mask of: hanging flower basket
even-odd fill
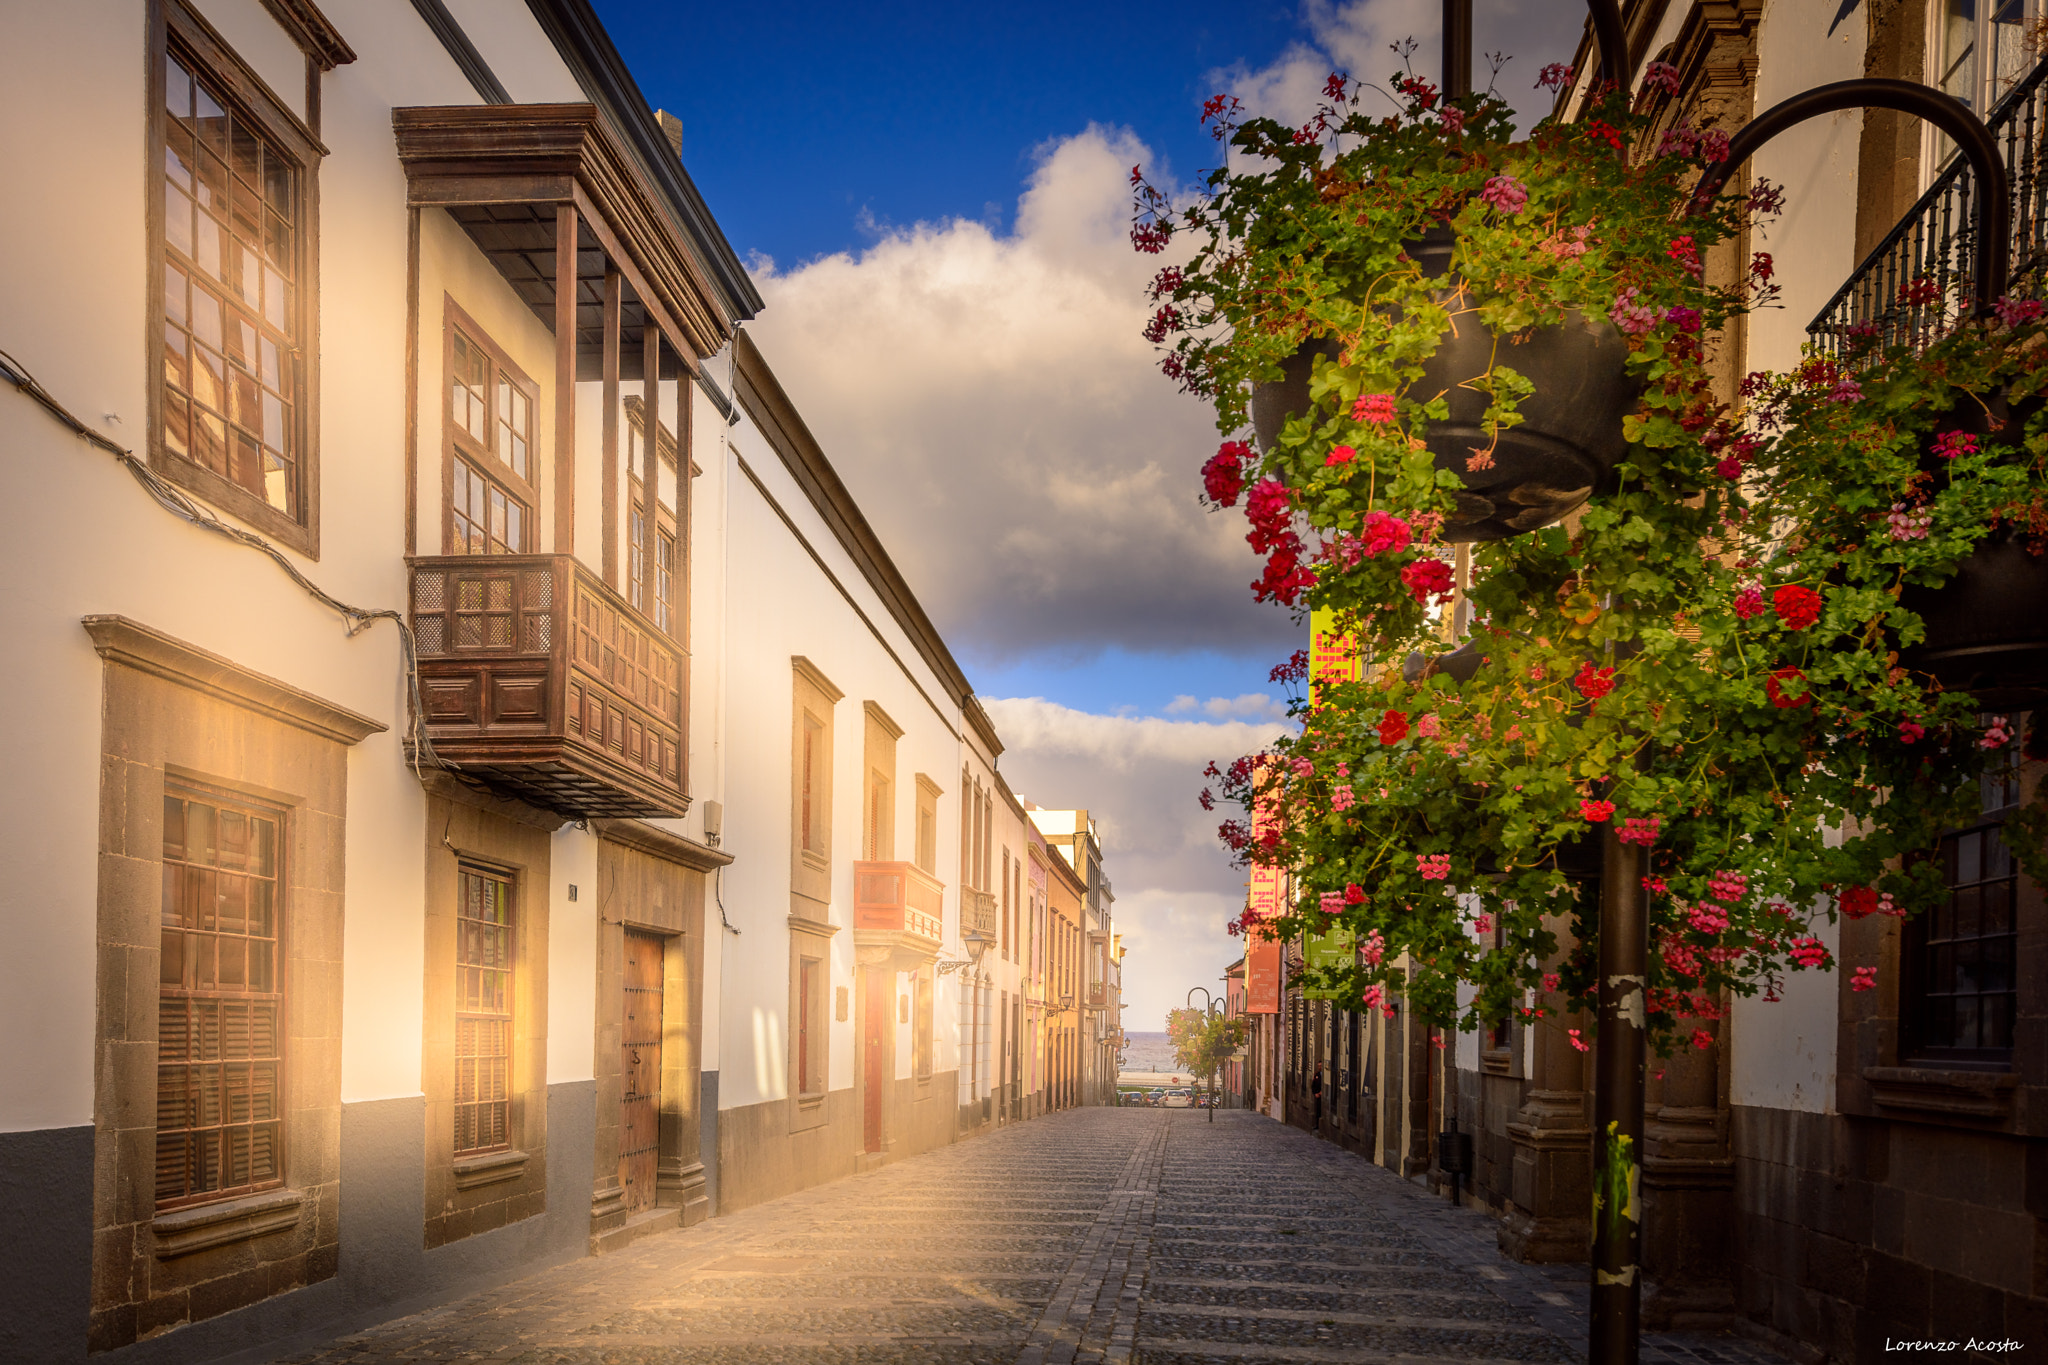
[[[1925,633],[1922,643],[1900,652],[1903,666],[1930,674],[1948,690],[1970,692],[1985,710],[2029,710],[2048,702],[2048,557],[2032,552],[2018,534],[2006,528],[1987,537],[1957,567],[1954,577],[1940,587],[1909,587],[1901,591],[1900,606],[1920,617]]]
[[[1738,279],[1707,282],[1707,257],[1745,230],[1751,204],[1720,201],[1695,212],[1690,182],[1728,146],[1722,134],[1653,126],[1614,95],[1572,125],[1547,120],[1518,140],[1508,105],[1490,93],[1445,104],[1428,83],[1397,73],[1388,92],[1333,74],[1318,115],[1299,128],[1239,116],[1232,100],[1211,100],[1204,113],[1231,163],[1207,176],[1204,196],[1179,202],[1136,173],[1135,246],[1152,254],[1187,253],[1158,272],[1149,338],[1167,349],[1161,369],[1188,390],[1213,400],[1226,441],[1203,471],[1207,498],[1218,506],[1245,504],[1253,549],[1267,560],[1257,594],[1283,603],[1397,600],[1439,576],[1421,560],[1445,543],[1498,542],[1549,525],[1626,486],[1675,502],[1695,495],[1719,457],[1696,437],[1716,417],[1706,351],[1718,327],[1773,292],[1767,256]],[[1374,536],[1377,515],[1414,532]]]
[[[1770,259],[1726,251],[1777,196],[1767,185],[1691,214],[1692,169],[1720,156],[1713,137],[1647,125],[1618,97],[1513,141],[1504,112],[1482,98],[1445,111],[1421,82],[1400,80],[1401,118],[1365,118],[1350,81],[1333,79],[1325,113],[1298,130],[1256,120],[1227,130],[1236,161],[1188,208],[1146,198],[1140,247],[1196,246],[1155,283],[1167,373],[1214,400],[1225,442],[1203,471],[1209,501],[1244,508],[1253,550],[1267,559],[1255,595],[1313,609],[1379,667],[1318,685],[1296,732],[1212,775],[1247,815],[1218,831],[1245,862],[1292,873],[1301,898],[1272,928],[1285,935],[1342,925],[1366,948],[1355,968],[1310,968],[1318,987],[1374,1007],[1398,992],[1420,1017],[1461,1026],[1590,1007],[1598,992],[1595,878],[1609,837],[1642,863],[1650,953],[1643,1010],[1660,1048],[1698,1042],[1733,994],[1775,996],[1789,973],[1826,967],[1825,920],[1908,911],[1940,895],[1938,869],[1906,858],[1959,819],[1987,762],[2004,761],[2012,730],[1977,723],[1977,703],[1900,660],[1930,636],[1901,593],[1946,584],[2000,515],[2025,540],[2027,479],[2011,456],[1947,459],[1927,545],[1910,488],[1934,414],[1953,404],[1932,388],[1860,388],[1852,365],[1820,359],[1794,375],[1717,392],[1714,349],[1724,323],[1772,294]],[[1444,651],[1443,616],[1461,598],[1483,646]],[[1443,542],[1471,535],[1470,580],[1454,583]],[[1526,467],[1563,445],[1580,467],[1539,476]],[[1984,368],[1969,392],[2031,393]],[[1569,520],[1529,529],[1547,511],[1575,503]]]
[[[1895,652],[1898,665],[1952,692],[1970,693],[1983,710],[2027,709],[2048,700],[2048,402],[2040,305],[2006,302],[1997,317],[1963,324],[1926,347],[1856,352],[1840,363],[1818,356],[1759,396],[1765,420],[1782,424],[1766,493],[1797,529],[1785,548],[1851,590],[1888,592],[1897,604],[1878,621],[1876,638]]]
[[[1446,409],[1443,419],[1429,422],[1423,437],[1438,470],[1458,479],[1440,538],[1451,543],[1497,540],[1557,522],[1600,493],[1612,492],[1616,468],[1630,450],[1623,423],[1637,409],[1644,381],[1628,372],[1628,341],[1611,322],[1571,309],[1562,322],[1504,338],[1458,307],[1459,278],[1451,264],[1457,238],[1448,228],[1438,228],[1403,246],[1425,275],[1447,281],[1435,299],[1453,318],[1410,391],[1413,396],[1442,395]],[[1339,343],[1327,338],[1309,342],[1281,363],[1282,380],[1255,385],[1250,398],[1251,422],[1261,451],[1272,451],[1288,419],[1313,411],[1309,384],[1318,356],[1333,365],[1341,361]],[[1503,356],[1534,388],[1519,406],[1520,423],[1495,433],[1488,423],[1489,394],[1466,383],[1482,376]],[[1491,447],[1489,466],[1472,469],[1472,454]]]

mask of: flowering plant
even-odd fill
[[[1593,1004],[1598,911],[1583,894],[1587,852],[1605,825],[1645,853],[1652,953],[1646,1012],[1653,1036],[1667,1044],[1723,1010],[1727,993],[1774,993],[1786,972],[1830,965],[1811,921],[1872,906],[1903,914],[1937,894],[1936,869],[1907,860],[1959,815],[1986,753],[1972,706],[1887,663],[1869,636],[1875,603],[1811,556],[1818,531],[1788,540],[1749,503],[1773,437],[1713,391],[1709,348],[1720,326],[1770,291],[1768,257],[1734,261],[1726,249],[1748,213],[1773,207],[1772,190],[1687,216],[1691,174],[1726,145],[1718,134],[1654,126],[1616,97],[1513,142],[1505,104],[1487,95],[1446,107],[1426,83],[1399,77],[1400,113],[1368,119],[1360,86],[1333,75],[1319,117],[1298,129],[1209,107],[1244,167],[1211,173],[1208,197],[1178,210],[1140,183],[1139,249],[1194,236],[1194,252],[1157,281],[1156,340],[1181,331],[1163,364],[1169,376],[1214,400],[1226,442],[1203,472],[1210,501],[1245,508],[1253,550],[1267,559],[1255,595],[1320,612],[1366,660],[1362,678],[1315,680],[1296,733],[1212,776],[1259,820],[1226,822],[1222,835],[1242,859],[1294,871],[1302,900],[1262,930],[1286,936],[1341,927],[1375,950],[1347,966],[1310,968],[1311,984],[1375,1006],[1402,992],[1430,1020],[1464,1025]],[[1614,483],[1566,523],[1473,547],[1462,585],[1442,552],[1459,500],[1534,390],[1515,366],[1517,337],[1606,318],[1626,340],[1626,370],[1641,386]],[[1485,372],[1462,382],[1488,396],[1478,443],[1460,460],[1431,440],[1449,405],[1417,385],[1449,329],[1476,324],[1499,338]],[[1325,343],[1311,370],[1308,407],[1289,416],[1261,455],[1238,438],[1256,385],[1271,382],[1305,342]],[[1847,408],[1865,400],[1850,375],[1813,371],[1783,401]],[[1407,245],[1445,221],[1457,232],[1450,275],[1426,275]],[[1474,622],[1462,669],[1428,666],[1467,611]],[[1302,657],[1277,676],[1307,681]]]

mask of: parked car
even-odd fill
[[[1167,1090],[1162,1102],[1163,1107],[1185,1108],[1193,1107],[1194,1103],[1191,1089],[1186,1088],[1176,1088]]]

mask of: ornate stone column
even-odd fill
[[[1716,1041],[1704,1050],[1687,1042],[1671,1058],[1652,1058],[1651,1074],[1662,1072],[1647,1106],[1643,1168],[1644,1225],[1643,1264],[1647,1279],[1642,1310],[1645,1329],[1726,1324],[1734,1310],[1732,1251],[1734,1165],[1729,1145],[1730,1125],[1719,1022],[1701,1025]]]
[[[1531,1061],[1529,1089],[1507,1131],[1513,1146],[1513,1169],[1499,1237],[1501,1251],[1514,1259],[1533,1262],[1582,1262],[1588,1258],[1591,1232],[1591,1134],[1587,1086],[1589,1054],[1574,1048],[1568,1029],[1591,1033],[1589,1017],[1561,1014],[1562,996],[1542,996],[1545,1014],[1530,1032]]]

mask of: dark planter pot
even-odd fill
[[[2034,556],[2011,530],[2001,530],[1986,538],[1946,584],[1938,588],[1906,587],[1899,603],[1921,615],[1927,631],[1924,643],[1901,653],[1902,665],[1932,674],[1947,690],[1971,692],[1989,710],[2022,710],[2048,703],[2048,557]]]
[[[1563,325],[1535,329],[1520,340],[1499,346],[1499,359],[1531,380],[1536,389],[1520,406],[1523,422],[1501,434],[1490,469],[1469,472],[1465,464],[1475,449],[1486,448],[1481,420],[1490,400],[1462,384],[1485,373],[1495,356],[1498,337],[1468,316],[1446,333],[1413,391],[1427,397],[1445,393],[1449,419],[1430,424],[1426,439],[1439,467],[1455,473],[1466,483],[1442,538],[1453,543],[1502,539],[1554,523],[1612,486],[1614,469],[1630,449],[1622,434],[1622,420],[1635,409],[1642,386],[1625,372],[1627,342],[1609,321],[1575,314]],[[1284,364],[1282,381],[1256,386],[1250,404],[1255,435],[1262,449],[1269,449],[1288,418],[1310,408],[1308,385],[1316,354],[1336,355],[1336,342],[1311,341]],[[1405,248],[1431,278],[1448,275],[1455,234],[1440,227]]]
[[[1938,588],[1906,587],[1899,602],[1921,616],[1926,629],[1926,641],[1900,655],[1904,666],[1931,674],[1948,690],[1970,692],[1989,710],[2026,710],[2048,703],[2048,557],[2034,556],[2010,529],[2000,529],[1987,536],[1947,583]],[[2015,407],[1997,394],[1981,405],[1966,401],[1951,411],[1953,420],[1937,423],[1938,431],[1962,430],[1993,443],[2017,446],[2024,441],[2026,424],[2044,405],[2037,397]],[[1920,463],[1931,472],[1944,464],[1929,448]]]

